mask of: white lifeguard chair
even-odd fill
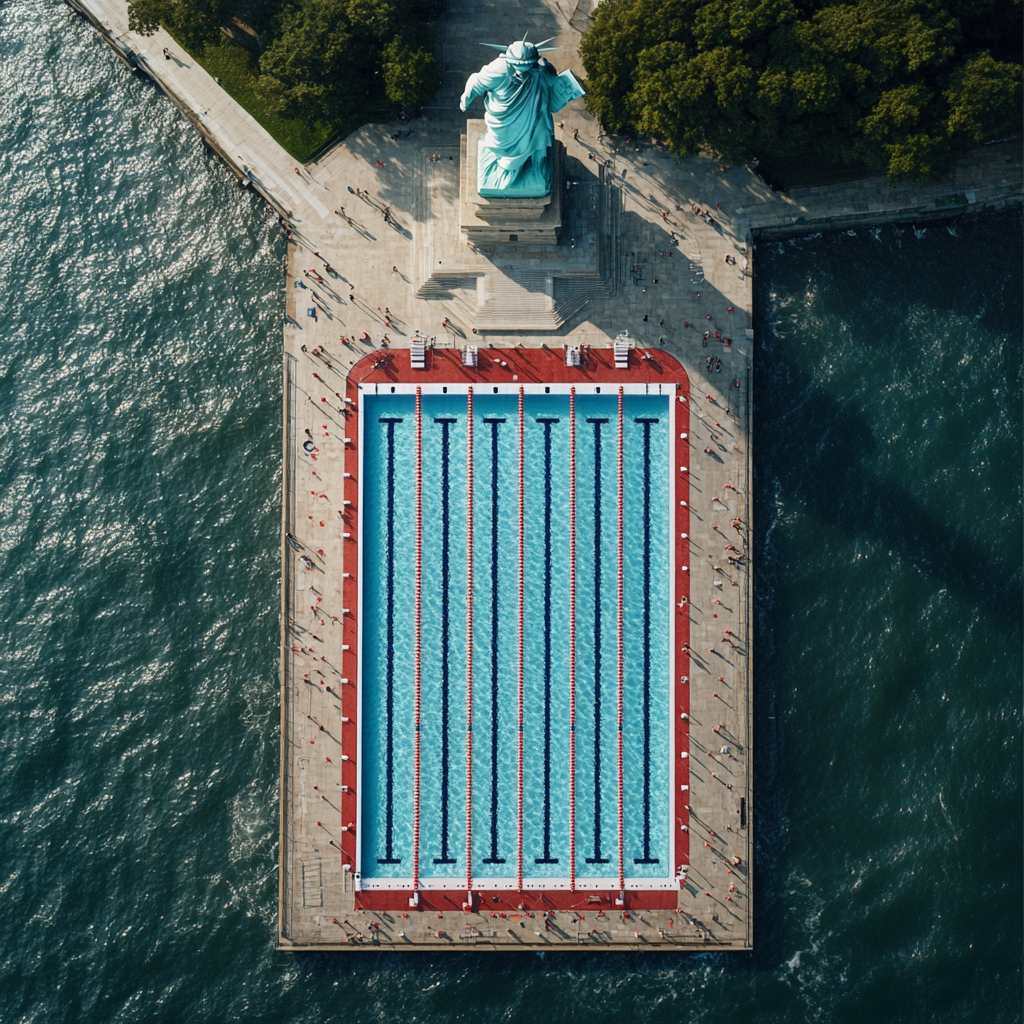
[[[565,353],[565,365],[568,367],[579,367],[581,360],[579,346],[567,346]]]
[[[468,345],[462,349],[462,364],[467,367],[477,367],[478,363],[478,346]]]

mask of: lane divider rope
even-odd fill
[[[518,501],[518,722],[517,811],[517,888],[522,892],[523,886],[524,749],[524,573],[525,551],[524,516],[525,501],[524,446],[524,388],[520,386],[518,398],[518,468],[519,478]]]
[[[421,679],[422,597],[422,412],[421,401],[422,389],[417,386],[415,398],[415,464],[416,468],[415,499],[415,626],[414,655],[415,717],[413,854],[413,892],[419,891],[421,771]]]
[[[569,843],[570,892],[576,888],[576,853],[575,848],[576,818],[576,741],[575,730],[576,708],[576,445],[575,390],[574,386],[570,391],[569,430],[570,434],[569,461],[570,522],[569,527],[569,621],[570,639],[569,652],[570,744]]]
[[[473,406],[473,387],[467,389],[467,647],[466,651],[467,695],[467,746],[466,779],[466,879],[467,901],[471,902],[473,882],[472,861],[472,799],[473,725],[473,536],[474,532],[473,515],[474,473],[473,459],[474,431]]]

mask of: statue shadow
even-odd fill
[[[754,489],[770,504],[769,489],[806,509],[824,525],[849,537],[865,537],[893,553],[969,604],[978,614],[997,619],[1010,635],[1020,637],[1024,608],[1020,566],[995,547],[984,547],[965,534],[957,522],[944,521],[928,509],[909,487],[877,477],[873,468],[880,442],[858,413],[817,386],[785,347],[771,342],[771,325],[760,321],[753,398],[757,421],[773,431],[771,467],[754,460]],[[755,308],[770,308],[768,276],[755,284]],[[935,293],[941,309],[946,299]],[[1001,313],[992,311],[994,321]]]
[[[678,216],[666,222],[659,218],[664,206],[625,188],[609,168],[570,156],[564,161],[563,227],[558,245],[528,256],[540,255],[553,270],[557,288],[578,286],[584,301],[550,337],[565,338],[581,330],[603,337],[593,344],[611,344],[611,339],[624,330],[642,347],[665,348],[693,367],[710,354],[724,363],[716,378],[739,371],[750,346],[744,332],[750,325],[744,312],[728,313],[731,301],[705,278],[705,266],[691,258],[697,246],[687,238]],[[494,252],[492,260],[497,269],[515,267],[514,250],[510,248]],[[721,335],[705,348],[701,339],[706,328]],[[603,284],[586,271],[600,264]],[[733,239],[738,252],[745,248],[742,239]],[[597,207],[603,204],[607,213],[600,217]],[[533,337],[533,332],[517,332],[524,337]]]
[[[441,202],[448,204],[457,204],[460,196],[460,177],[459,146],[453,146],[429,148],[422,154],[424,173],[430,173],[432,177],[431,188]],[[433,153],[438,153],[438,160],[431,165],[426,158]]]
[[[643,192],[644,188],[633,184],[641,175],[655,192],[663,194],[655,202],[672,203],[667,208],[675,212],[689,213],[691,202],[711,211],[714,218],[728,233],[732,225],[734,210],[770,200],[774,194],[770,186],[747,165],[727,166],[712,158],[697,156],[680,159],[659,143],[643,142],[638,153],[630,149],[619,153],[625,140],[617,140],[616,153],[629,161],[626,181],[634,191]]]

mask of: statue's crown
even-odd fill
[[[518,67],[529,67],[536,63],[539,58],[539,51],[535,44],[524,41],[516,41],[509,46],[504,55],[506,62]]]
[[[538,61],[541,53],[557,49],[557,47],[545,47],[544,44],[552,40],[549,39],[537,44],[527,42],[525,34],[523,39],[507,46],[486,43],[480,44],[491,48],[501,50],[506,62],[517,68],[530,68]]]

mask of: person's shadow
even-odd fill
[[[177,67],[185,69],[190,69],[191,65],[185,62],[165,48],[162,55],[166,60],[174,63]]]

